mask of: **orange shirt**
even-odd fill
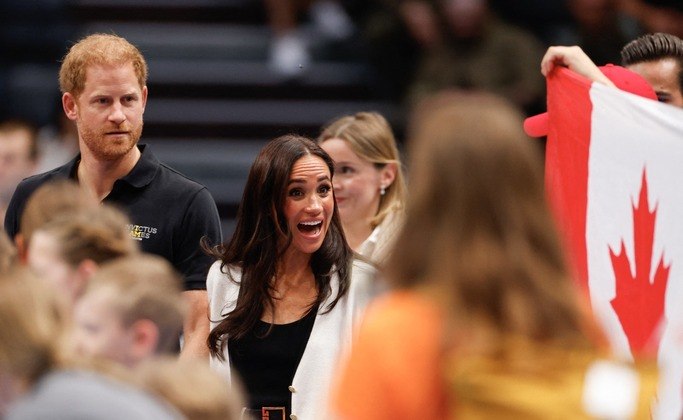
[[[415,292],[397,291],[381,298],[372,305],[362,323],[358,338],[347,361],[332,397],[333,410],[343,419],[447,419],[446,389],[443,378],[442,317],[436,305]]]
[[[594,350],[563,348],[512,337],[505,341],[507,360],[472,356],[465,359],[454,359],[454,355],[444,351],[443,338],[444,321],[437,304],[416,292],[396,290],[372,304],[361,326],[359,335],[332,394],[332,410],[342,420],[401,419],[444,419],[456,417],[478,419],[522,417],[527,418],[565,418],[580,419],[591,418],[587,411],[612,413],[622,402],[632,407],[632,419],[648,418],[657,384],[656,367],[649,364],[631,366],[611,361]],[[637,392],[621,402],[611,398],[592,398],[589,405],[582,394],[593,395],[595,383],[602,388],[622,385],[624,368],[634,374]],[[588,380],[586,374],[598,365],[599,380]]]

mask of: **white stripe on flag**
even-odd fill
[[[615,272],[609,250],[619,255],[622,240],[631,271],[635,276],[634,249],[634,223],[633,206],[638,207],[644,171],[647,179],[649,212],[656,210],[650,272],[648,278],[652,280],[660,258],[670,268],[665,301],[665,313],[667,320],[659,348],[659,362],[666,374],[666,384],[659,396],[661,404],[657,418],[672,418],[681,413],[681,403],[683,368],[683,110],[642,98],[594,83],[589,91],[593,105],[588,172],[588,197],[586,234],[589,284],[592,304],[597,315],[606,328],[612,343],[621,355],[630,355],[629,343],[611,302],[616,293]]]

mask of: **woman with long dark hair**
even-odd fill
[[[310,139],[291,135],[277,138],[263,148],[251,167],[238,213],[236,229],[230,241],[214,250],[218,260],[212,267],[207,279],[212,327],[208,340],[212,365],[229,379],[236,373],[243,381],[250,401],[248,410],[258,418],[276,418],[293,415],[301,419],[322,417],[333,372],[342,350],[351,340],[352,328],[371,295],[373,268],[353,259],[353,252],[346,242],[335,204],[332,187],[333,163],[329,156]]]

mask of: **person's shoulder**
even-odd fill
[[[381,290],[377,281],[377,267],[367,260],[357,257],[352,260],[349,275],[351,294],[358,294],[362,295],[375,296],[379,294]]]
[[[225,264],[219,259],[214,262],[211,266],[209,270],[209,274],[215,276],[230,277],[237,281],[238,281],[241,276],[241,269],[238,265]]]
[[[180,191],[192,192],[196,193],[202,190],[206,190],[206,187],[202,184],[189,177],[165,163],[159,161],[159,169],[167,183],[173,183],[174,188],[180,188]]]
[[[438,325],[441,318],[439,311],[436,304],[418,292],[406,290],[400,290],[387,293],[379,297],[373,302],[368,310],[366,318],[364,322],[369,329],[376,330],[409,331],[413,329],[412,327],[425,328]]]
[[[222,314],[226,304],[232,304],[237,301],[240,287],[241,271],[238,267],[223,264],[222,260],[217,260],[212,265],[209,270],[206,283],[209,302],[210,316],[214,317]]]
[[[241,278],[241,271],[238,266],[226,265],[220,260],[216,260],[211,266],[208,272],[207,279],[207,289],[209,293],[221,291],[224,292],[228,291],[229,289],[238,288],[238,283]]]
[[[64,179],[68,178],[68,172],[66,174],[63,166],[45,172],[33,175],[23,179],[16,187],[16,192],[29,192],[31,193],[44,184],[55,179]]]
[[[93,372],[67,371],[56,371],[42,378],[33,391],[11,408],[7,419],[29,419],[52,418],[58,419],[79,418],[91,418],[112,419],[119,418],[142,419],[146,418],[173,419],[181,418],[179,413],[166,404],[159,401],[143,391],[135,388],[130,385]]]
[[[22,209],[29,197],[39,188],[43,185],[51,181],[58,179],[68,179],[68,170],[63,166],[49,171],[33,175],[24,179],[18,183],[12,198],[12,205]]]
[[[376,267],[370,262],[360,258],[354,258],[351,263],[352,275],[357,276],[355,275],[364,276],[374,276],[377,271]]]

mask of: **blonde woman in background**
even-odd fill
[[[543,418],[647,418],[657,382],[653,370],[641,376],[631,367],[610,360],[602,338],[572,283],[545,199],[540,156],[522,131],[522,115],[503,99],[483,94],[455,96],[451,102],[423,114],[411,139],[411,198],[407,210],[406,223],[387,266],[387,278],[395,290],[379,300],[369,310],[334,395],[333,404],[341,419]]]
[[[353,115],[345,116],[335,120],[325,127],[318,139],[318,143],[331,156],[335,163],[334,190],[335,198],[340,214],[345,235],[352,249],[376,263],[381,264],[386,260],[401,224],[406,194],[406,187],[399,153],[392,130],[385,118],[376,112],[361,112]]]

